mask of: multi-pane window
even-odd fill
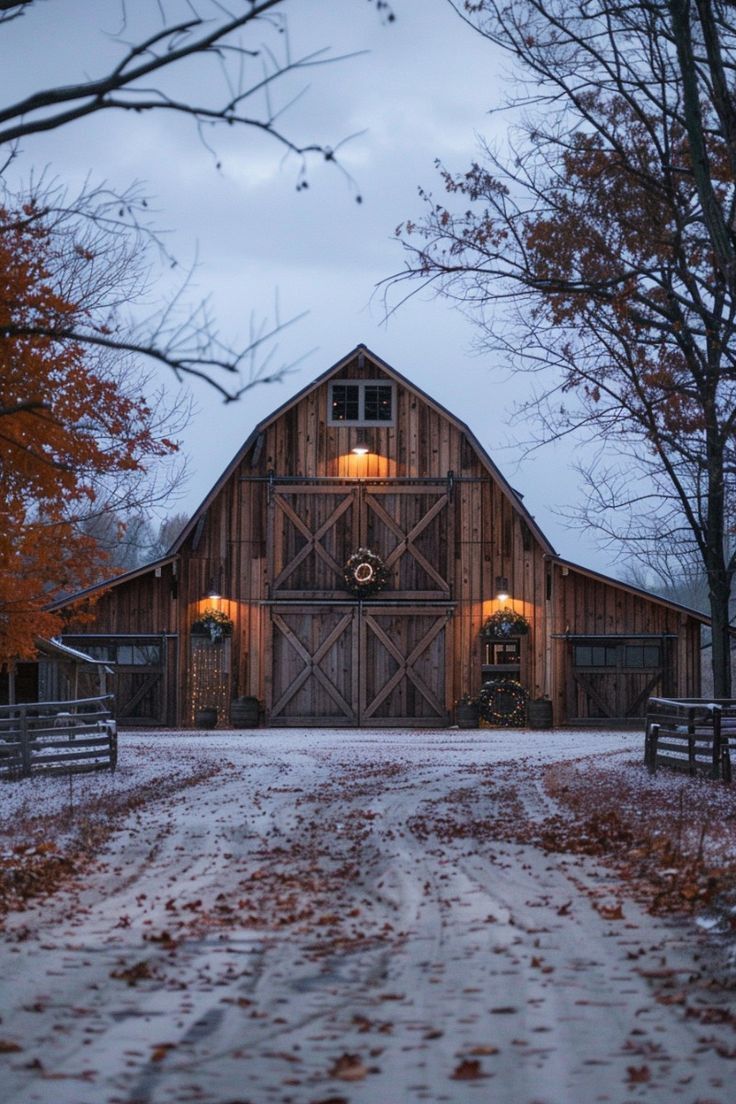
[[[599,642],[574,645],[574,667],[599,669],[612,668],[635,669],[651,669],[660,667],[662,660],[661,645],[657,643],[628,643],[620,641],[614,642]]]
[[[331,420],[343,422],[348,421],[358,421],[360,417],[360,387],[356,384],[333,384],[331,398]]]
[[[328,421],[333,424],[392,424],[394,419],[394,384],[371,381],[356,381],[354,382],[334,382],[330,384]]]
[[[83,637],[74,637],[73,646],[81,650],[93,659],[115,663],[122,666],[159,666],[162,661],[160,643],[148,643],[139,641],[125,642],[86,643]]]

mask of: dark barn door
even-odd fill
[[[661,636],[643,637],[602,636],[597,638],[583,637],[572,640],[569,646],[570,677],[568,691],[568,715],[571,719],[596,721],[638,721],[644,718],[648,697],[669,694],[674,684],[673,651],[670,638]]]
[[[452,612],[445,608],[372,605],[367,602],[344,606],[298,606],[292,603],[272,607],[272,677],[268,705],[269,723],[286,725],[375,726],[428,727],[448,724],[445,683],[447,636],[446,627]]]
[[[169,726],[177,724],[176,707],[176,638],[164,635],[75,635],[64,635],[64,642],[78,648],[95,658],[110,661],[114,672],[113,685],[116,719],[121,726]]]

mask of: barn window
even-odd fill
[[[394,384],[375,381],[356,381],[330,383],[328,419],[329,424],[348,424],[357,425],[377,424],[391,425],[394,420]]]
[[[661,666],[662,658],[660,643],[629,643],[620,640],[608,642],[600,641],[574,645],[574,664],[576,668],[604,669],[608,668],[649,670]]]

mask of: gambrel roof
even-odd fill
[[[257,440],[259,435],[312,392],[343,370],[354,359],[361,356],[371,362],[382,373],[416,395],[464,434],[485,467],[534,535],[545,554],[556,556],[555,550],[523,503],[521,496],[513,489],[468,426],[438,402],[361,343],[279,407],[256,426],[179,535],[169,551],[169,555],[177,553],[219,493]]]

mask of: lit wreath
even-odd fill
[[[481,635],[487,639],[507,639],[512,636],[520,636],[528,634],[530,627],[530,622],[521,614],[510,608],[503,608],[488,617],[481,630]]]
[[[494,725],[519,727],[526,723],[526,710],[528,695],[524,687],[516,679],[500,678],[487,681],[482,687],[478,697],[479,711],[482,718]]]
[[[389,580],[389,573],[381,557],[370,549],[360,547],[348,559],[343,569],[343,576],[346,589],[355,596],[366,596],[377,592],[384,588]]]

